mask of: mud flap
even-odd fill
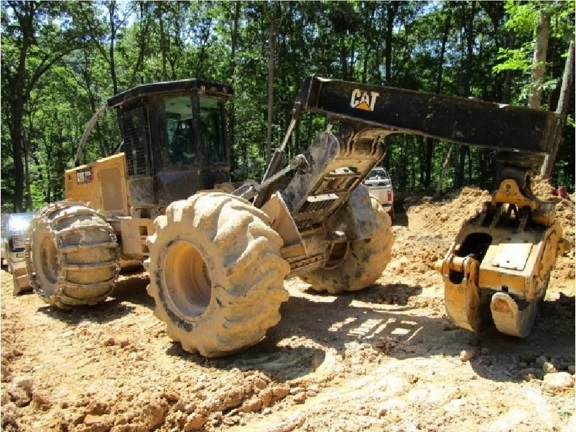
[[[13,263],[13,270],[12,274],[13,276],[13,295],[15,296],[25,291],[32,291],[32,288],[29,276],[26,267],[25,262]]]

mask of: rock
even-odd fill
[[[305,402],[307,398],[307,397],[305,392],[300,392],[294,396],[294,401],[299,404],[301,404]]]
[[[224,424],[227,426],[232,426],[238,423],[240,419],[239,416],[233,416],[235,415],[231,416],[227,416],[223,417],[222,422]]]
[[[52,402],[44,395],[39,393],[35,393],[32,397],[32,401],[33,401],[35,406],[40,409],[45,411],[49,409],[52,405]]]
[[[183,407],[183,411],[184,411],[189,414],[193,413],[196,409],[196,405],[192,403],[188,403]]]
[[[31,393],[32,391],[33,384],[31,379],[27,377],[16,377],[13,381],[14,385],[24,390],[28,393]]]
[[[312,384],[308,386],[308,390],[312,391],[316,393],[319,391],[319,387],[318,384]]]
[[[297,386],[290,388],[290,395],[294,395],[300,393],[302,390],[302,388]]]
[[[187,418],[186,424],[184,426],[184,431],[188,432],[189,431],[199,430],[199,429],[203,428],[205,422],[205,418],[203,416],[196,413],[190,414]]]
[[[10,400],[13,401],[15,405],[19,407],[26,406],[30,403],[32,395],[32,386],[33,388],[32,380],[26,377],[16,377],[13,381],[12,385],[8,388],[8,392],[10,396]]]
[[[113,346],[117,344],[117,342],[114,337],[111,336],[105,339],[104,340],[102,344],[104,345],[102,346]]]
[[[262,401],[259,397],[254,396],[253,397],[243,404],[239,409],[240,412],[255,412],[259,410],[262,406]]]
[[[88,430],[93,432],[100,431],[104,432],[110,430],[114,423],[112,419],[107,416],[103,416],[88,414],[84,419],[84,425],[89,426]]]
[[[165,415],[168,409],[167,403],[163,401],[159,403],[157,402],[150,403],[144,406],[142,410],[142,416],[145,420],[150,429],[153,429],[162,423]]]
[[[254,387],[254,388],[262,390],[267,387],[267,383],[265,380],[258,376],[257,376],[252,379],[252,380]]]
[[[88,405],[87,409],[87,413],[90,414],[97,415],[101,415],[110,413],[110,407],[108,403],[103,401],[93,401]]]
[[[524,368],[519,371],[518,374],[520,377],[527,381],[530,381],[536,379],[542,379],[543,375],[542,371],[541,369],[531,368]]]
[[[272,388],[272,392],[273,400],[276,401],[285,397],[289,394],[290,390],[290,389],[289,385],[285,384],[286,385],[279,385]]]
[[[474,350],[462,350],[460,353],[460,359],[462,362],[466,362],[474,358],[476,354],[476,351]]]
[[[552,373],[556,373],[557,371],[553,364],[547,361],[543,363],[542,368],[543,372],[546,374]]]
[[[565,372],[558,372],[556,373],[549,373],[544,376],[543,382],[544,386],[551,390],[561,390],[569,388],[574,386],[574,381],[572,377],[569,373]]]
[[[271,388],[268,388],[258,394],[259,398],[262,402],[262,406],[266,407],[270,406],[273,401],[273,393]]]

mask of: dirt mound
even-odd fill
[[[423,197],[407,200],[407,207],[406,211],[410,225],[411,230],[434,235],[438,234],[449,235],[455,235],[459,230],[463,221],[479,212],[482,208],[483,202],[490,201],[491,196],[488,191],[473,187],[465,187],[460,191],[441,199],[437,199],[430,197]]]
[[[550,184],[549,180],[539,176],[532,181],[532,190],[538,198],[544,201],[551,201],[555,203],[555,215],[556,219],[560,224],[563,230],[563,236],[565,240],[565,249],[561,256],[559,257],[552,275],[551,284],[565,284],[565,281],[570,281],[573,286],[575,277],[574,266],[575,252],[574,247],[576,239],[575,232],[576,221],[575,216],[575,212],[574,195],[568,195],[564,198],[558,196],[558,189]]]

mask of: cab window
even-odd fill
[[[190,96],[178,96],[180,97],[167,98],[164,102],[166,121],[166,133],[168,141],[168,147],[167,149],[169,162],[175,165],[191,164],[196,161],[197,145],[193,130],[192,123],[193,114],[192,107],[192,101]]]
[[[226,140],[225,129],[225,121],[223,103],[220,99],[205,97],[200,97],[200,111],[202,135],[203,135],[205,144],[205,154],[208,163],[223,163],[227,162]]]

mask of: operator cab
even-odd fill
[[[187,79],[178,81],[144,84],[110,98],[107,105],[118,110],[126,160],[128,184],[132,205],[139,208],[150,207],[164,207],[174,200],[186,198],[202,189],[213,189],[215,184],[229,181],[230,166],[225,104],[233,95],[231,87],[225,84],[196,79]]]

